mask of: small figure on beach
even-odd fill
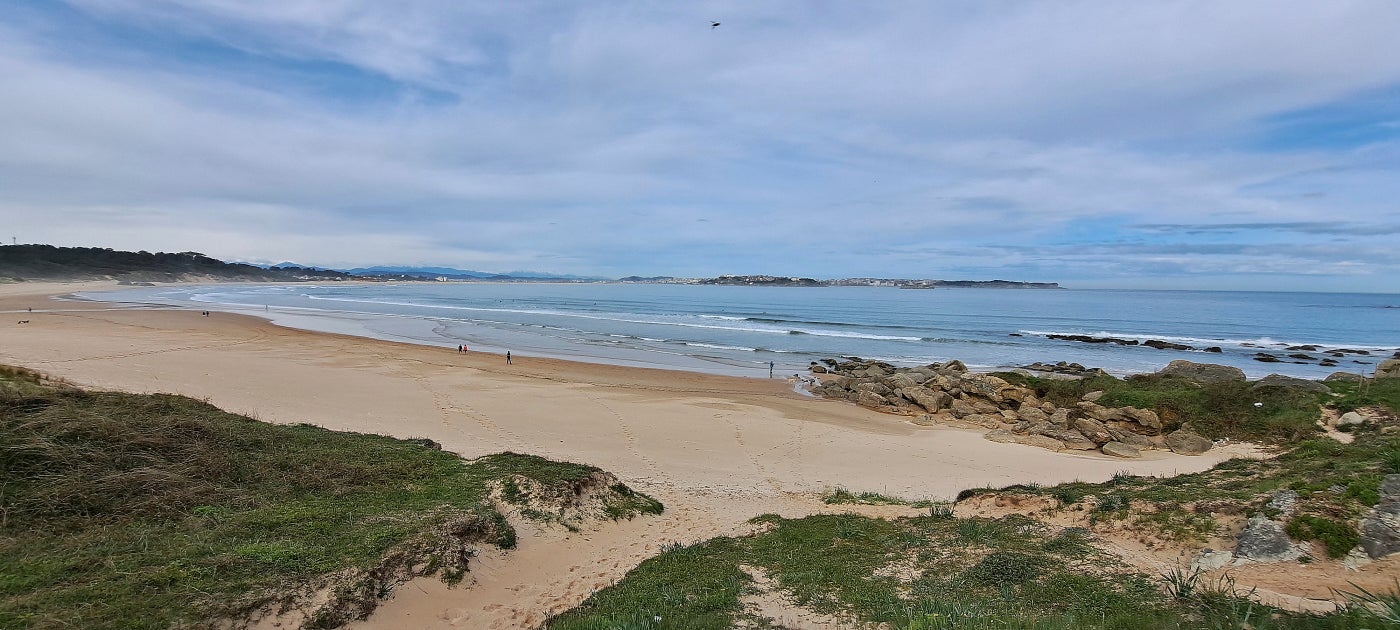
[[[505,356],[507,365],[508,364],[509,366],[512,362],[511,352],[507,351]]]
[[[464,350],[464,345],[460,344],[459,344],[457,348],[457,353],[462,353]]]
[[[773,378],[775,365],[773,361],[769,361],[768,365],[770,370],[770,376],[769,374],[770,379]]]

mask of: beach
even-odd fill
[[[352,627],[521,627],[573,606],[667,545],[750,531],[749,519],[765,512],[792,517],[832,510],[898,513],[903,508],[824,505],[819,495],[836,487],[916,499],[951,499],[962,489],[1034,482],[1103,481],[1122,471],[1146,476],[1201,471],[1229,457],[1253,453],[1247,445],[1229,445],[1192,458],[1154,450],[1138,461],[1094,454],[1070,454],[984,440],[980,431],[942,426],[918,426],[904,418],[800,394],[787,379],[748,378],[516,356],[509,366],[502,355],[284,328],[254,316],[55,299],[66,294],[119,288],[109,283],[27,283],[0,285],[0,363],[31,368],[81,386],[135,392],[168,392],[204,399],[224,409],[275,423],[308,423],[332,429],[431,439],[466,458],[509,450],[599,466],[666,504],[666,514],[572,532],[523,524],[517,551],[478,558],[466,583],[453,589],[429,579],[404,585],[369,620]]]

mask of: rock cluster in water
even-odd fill
[[[812,389],[816,393],[831,398],[845,399],[874,410],[918,417],[923,421],[954,420],[991,429],[986,436],[988,440],[1026,444],[1054,450],[1097,450],[1116,457],[1137,457],[1146,449],[1168,449],[1181,454],[1196,455],[1209,451],[1213,442],[1188,430],[1164,431],[1163,423],[1155,411],[1128,407],[1108,408],[1095,403],[1101,392],[1090,393],[1072,406],[1064,407],[1039,399],[1033,389],[1013,384],[994,375],[970,373],[960,360],[904,369],[884,362],[850,358],[844,361],[828,359],[810,366],[814,373],[837,375]],[[1077,365],[1078,370],[1066,367],[1062,371],[1089,371]]]

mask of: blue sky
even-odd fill
[[[837,2],[518,2],[327,0],[24,0],[10,3],[0,29],[0,223],[19,241],[169,252],[195,250],[224,259],[346,267],[376,264],[438,265],[492,271],[531,270],[601,276],[760,273],[822,277],[868,276],[1057,281],[1072,287],[1257,289],[1400,292],[1400,42],[1400,3],[1392,2]]]

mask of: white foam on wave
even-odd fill
[[[1214,346],[1227,346],[1241,348],[1284,348],[1294,346],[1317,346],[1321,349],[1340,348],[1374,351],[1392,350],[1394,346],[1382,346],[1370,344],[1360,344],[1325,342],[1282,341],[1267,336],[1249,339],[1214,338],[1204,337],[1179,336],[1103,331],[1089,333],[1078,332],[1019,330],[1022,334],[1043,336],[1056,335],[1082,335],[1090,337],[1128,339],[1141,342],[1155,340],[1193,345]]]

